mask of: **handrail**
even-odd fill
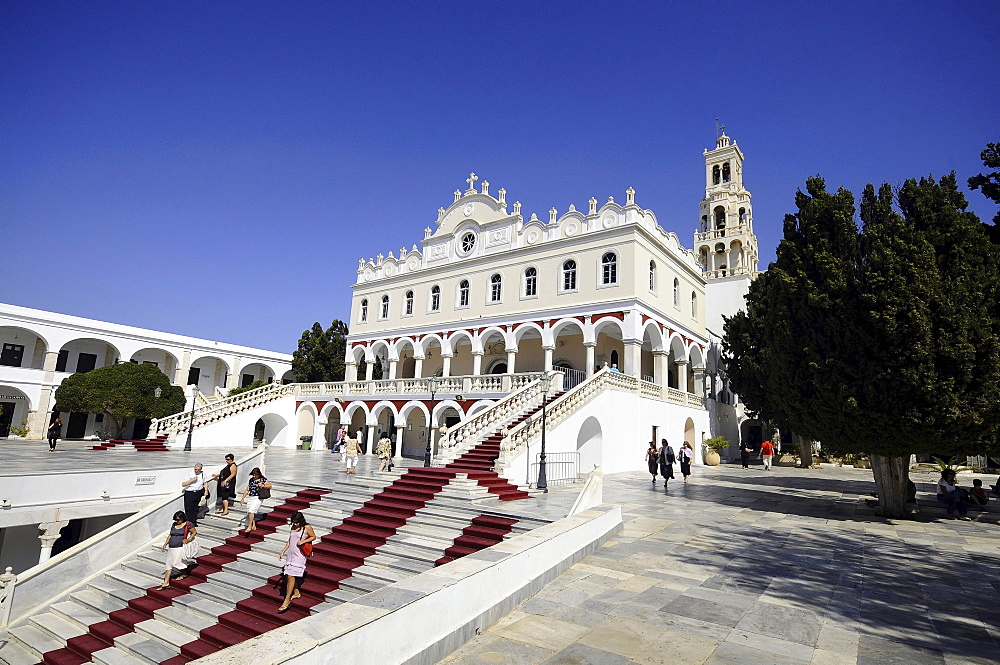
[[[464,420],[447,432],[441,447],[448,449],[459,447],[470,440],[478,440],[485,431],[500,429],[517,415],[523,412],[526,406],[533,406],[536,399],[541,396],[540,383],[537,378],[487,408]]]
[[[4,595],[0,598],[0,631],[34,614],[119,564],[162,535],[164,525],[170,523],[170,516],[183,506],[182,491],[178,490],[108,528],[16,576],[4,586]],[[237,485],[245,483],[253,466],[264,468],[265,447],[261,446],[238,460]],[[76,556],[99,543],[106,544],[100,557]],[[113,556],[124,549],[126,553],[121,556]]]
[[[196,407],[194,413],[194,426],[197,427],[204,424],[208,418],[220,415],[228,415],[229,411],[234,410],[238,407],[257,406],[291,393],[290,386],[295,384],[280,384],[272,383],[228,398]],[[191,420],[191,410],[186,410],[168,417],[152,421],[151,432],[160,433],[175,433],[188,430]]]

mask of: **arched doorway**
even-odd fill
[[[287,421],[281,416],[272,413],[264,416],[255,423],[254,434],[255,440],[268,442],[268,444],[280,447],[286,445],[288,425]]]
[[[602,430],[599,420],[592,416],[587,418],[581,426],[577,438],[577,451],[579,455],[579,464],[578,475],[585,476],[595,469],[593,467],[602,465],[602,445],[603,437]]]

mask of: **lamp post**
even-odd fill
[[[439,380],[435,377],[429,377],[427,381],[431,397],[431,407],[429,413],[427,425],[427,443],[424,461],[424,467],[430,467],[432,455],[432,422],[433,412],[435,405],[435,393],[438,387]]]
[[[197,384],[193,384],[192,397],[192,407],[188,433],[184,449],[187,452],[191,451],[192,447],[192,441],[193,425],[196,406],[196,399],[199,392]]]
[[[154,406],[151,419],[151,423],[157,419],[157,415],[158,398],[162,395],[162,391],[161,387],[157,386],[154,390]],[[155,436],[155,431],[153,433]]]
[[[547,372],[540,377],[540,386],[543,392],[541,449],[538,481],[536,487],[540,490],[547,493],[546,453],[546,412],[547,394],[551,385],[551,377]]]

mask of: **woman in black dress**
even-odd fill
[[[658,469],[658,450],[656,446],[655,441],[651,441],[645,457],[648,466],[648,470],[652,477],[652,482],[655,483]]]
[[[666,489],[668,480],[674,478],[673,465],[675,458],[674,451],[669,445],[666,439],[662,439],[660,451],[658,459],[660,473],[664,478],[664,484]]]
[[[223,515],[227,515],[229,511],[229,500],[236,500],[236,489],[235,489],[238,466],[235,462],[232,454],[225,455],[226,465],[218,474],[213,474],[212,478],[217,478],[217,497],[222,500],[222,510],[217,510],[217,514]]]

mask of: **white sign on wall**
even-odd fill
[[[135,486],[145,485],[155,485],[156,476],[137,476]]]

